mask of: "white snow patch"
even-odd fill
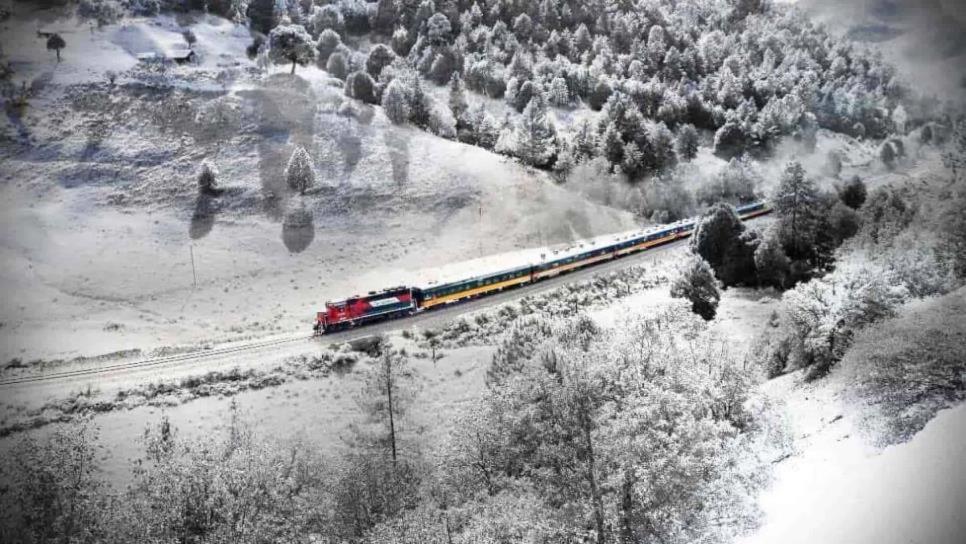
[[[966,405],[943,411],[908,443],[877,450],[865,442],[855,428],[855,418],[827,384],[799,384],[797,375],[788,375],[764,384],[763,389],[775,397],[785,399],[798,453],[776,465],[774,484],[759,498],[765,514],[765,523],[758,532],[740,541],[744,544],[764,543],[883,544],[916,543],[957,544],[966,530],[966,474],[962,469],[962,460],[966,454]]]

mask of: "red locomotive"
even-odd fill
[[[388,319],[410,314],[416,311],[416,298],[411,287],[396,287],[379,292],[371,292],[366,296],[358,296],[339,301],[327,302],[325,311],[317,313],[317,319],[314,329],[317,334],[333,331],[384,319]]]

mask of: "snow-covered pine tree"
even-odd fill
[[[754,261],[760,284],[767,286],[772,286],[778,289],[784,289],[788,286],[788,282],[791,270],[789,260],[785,254],[777,237],[777,232],[773,231],[764,236],[754,254]]]
[[[430,121],[431,103],[430,98],[423,89],[420,77],[417,74],[413,79],[413,83],[412,90],[409,96],[410,121],[416,126],[421,127],[427,127]]]
[[[780,238],[784,252],[793,260],[805,260],[813,256],[816,250],[814,245],[820,210],[819,195],[813,181],[806,176],[804,169],[799,162],[793,161],[786,166],[773,199],[774,206],[780,217]]]
[[[667,126],[663,122],[659,122],[650,126],[648,132],[650,145],[654,156],[653,161],[650,165],[658,171],[660,171],[674,167],[677,162],[677,156],[674,149],[674,138]]]
[[[207,194],[211,194],[217,191],[217,171],[213,165],[209,161],[205,160],[202,163],[197,180],[199,192]]]
[[[486,149],[493,149],[496,145],[499,138],[501,128],[497,122],[493,117],[486,109],[484,105],[480,102],[474,109],[471,115],[474,137],[478,145]]]
[[[676,148],[678,157],[684,161],[688,161],[692,160],[696,157],[698,150],[699,139],[697,131],[693,125],[689,124],[685,124],[680,127],[676,142]]]
[[[269,54],[272,61],[277,64],[292,63],[291,74],[295,73],[296,65],[306,65],[316,59],[316,49],[310,35],[301,25],[280,25],[272,30],[269,36]]]
[[[315,179],[314,166],[311,157],[305,148],[301,146],[297,146],[293,152],[284,173],[285,178],[289,187],[304,195],[307,190],[314,185]]]
[[[570,105],[570,93],[566,81],[563,77],[557,76],[551,82],[549,90],[549,100],[554,106],[563,107]]]
[[[276,4],[276,0],[252,0],[248,5],[246,14],[249,20],[250,28],[256,32],[265,35],[269,34],[276,24],[276,15],[275,10]]]
[[[450,79],[449,84],[449,88],[448,105],[458,125],[463,124],[469,107],[467,102],[465,86],[462,79],[458,73],[454,73]]]
[[[539,167],[549,166],[556,152],[556,130],[553,122],[549,119],[545,100],[541,94],[537,94],[530,100],[518,122],[515,134],[515,153],[524,163]]]
[[[619,165],[623,162],[624,143],[619,132],[613,123],[607,123],[603,132],[598,139],[599,150],[599,154],[603,155],[612,165]]]

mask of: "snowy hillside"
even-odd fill
[[[682,544],[703,543],[953,544],[966,532],[966,441],[966,121],[962,104],[963,12],[948,2],[780,0],[0,0],[0,496],[0,542],[61,542],[447,544],[508,543]],[[688,241],[657,234],[687,218]],[[626,249],[597,251],[636,233]]]
[[[50,22],[72,41],[59,64],[34,36],[33,18],[5,21],[5,38],[36,42],[38,47],[6,49],[17,71],[42,86],[21,118],[5,117],[4,253],[7,261],[3,358],[55,358],[110,351],[306,329],[323,301],[396,284],[426,268],[485,255],[624,230],[636,225],[628,214],[593,204],[555,186],[548,178],[481,149],[439,139],[411,128],[391,126],[379,109],[347,100],[325,72],[308,66],[293,78],[282,72],[262,77],[245,57],[247,30],[222,19],[204,16],[182,28],[172,17],[132,19],[91,32],[76,20]],[[296,143],[309,146],[319,171],[319,183],[302,202],[285,194],[282,176],[288,155]],[[171,67],[162,74],[136,60],[138,53],[166,51],[183,44],[181,28],[194,32],[199,64]],[[216,166],[224,193],[218,198],[198,197],[194,177],[202,156]],[[306,207],[314,229],[287,227],[284,216],[294,208]],[[111,69],[119,74],[113,87],[105,75]]]

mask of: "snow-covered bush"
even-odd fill
[[[231,95],[225,95],[212,100],[208,100],[199,105],[194,117],[194,121],[201,133],[210,138],[228,139],[240,128],[242,119],[242,105],[239,98]]]
[[[339,49],[342,44],[341,38],[338,33],[330,29],[326,29],[320,33],[316,44],[317,56],[317,61],[320,67],[324,67],[328,61],[330,56]]]
[[[115,0],[79,0],[77,10],[77,15],[82,18],[94,20],[99,27],[115,23],[122,17],[124,10],[120,3]]]
[[[850,346],[855,333],[870,324],[894,316],[898,307],[908,299],[909,291],[902,285],[893,284],[886,270],[873,266],[854,266],[847,271],[841,267],[833,274],[827,277],[808,281],[785,293],[783,299],[794,338],[800,349],[800,356],[795,363],[803,367],[810,367],[809,377],[822,377],[839,361]]]
[[[349,70],[348,63],[345,57],[342,53],[337,51],[330,55],[326,64],[326,71],[335,78],[342,79],[346,78]]]
[[[395,124],[404,124],[409,118],[410,114],[408,94],[408,87],[398,78],[392,80],[388,85],[383,92],[382,101],[382,106],[387,117]]]
[[[839,196],[843,203],[853,209],[857,210],[863,206],[867,198],[867,189],[865,184],[858,175],[854,175],[839,189]]]
[[[727,166],[719,172],[717,176],[707,181],[696,190],[696,199],[703,204],[710,205],[720,201],[734,203],[750,202],[756,199],[756,192],[763,184],[763,178],[759,170],[749,156],[745,155],[730,160]]]
[[[438,103],[434,103],[430,112],[429,128],[432,133],[446,139],[455,139],[457,135],[456,125],[456,121],[450,109],[444,104]]]
[[[368,73],[360,71],[355,71],[347,77],[344,90],[346,95],[368,104],[373,104],[377,103],[375,85],[372,79]]]
[[[366,69],[373,78],[378,79],[383,69],[394,61],[396,57],[388,47],[383,44],[377,44],[369,53],[366,63]]]
[[[311,37],[301,25],[281,25],[274,28],[269,35],[269,57],[275,64],[292,64],[293,75],[297,64],[304,66],[315,60],[316,50]]]
[[[675,298],[683,298],[688,300],[691,304],[692,311],[706,320],[714,319],[720,299],[720,293],[717,282],[711,268],[705,260],[698,255],[690,253],[679,269],[678,276],[671,284],[671,296]]]

